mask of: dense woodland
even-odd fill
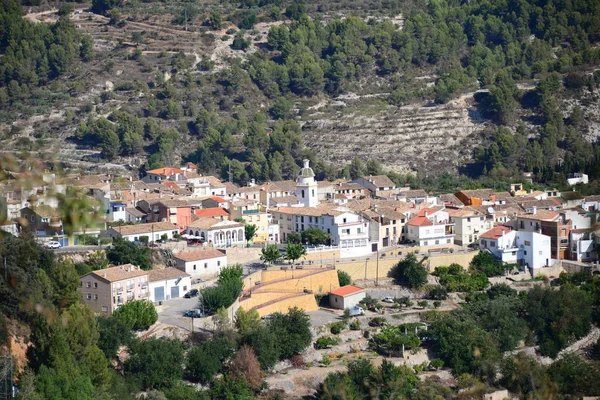
[[[318,179],[353,178],[362,174],[378,174],[386,169],[375,160],[354,160],[346,166],[328,164],[304,146],[300,124],[310,99],[337,95],[376,80],[392,91],[385,101],[392,106],[425,101],[444,103],[464,92],[483,89],[474,97],[482,113],[498,128],[486,131],[488,144],[474,150],[473,163],[458,171],[466,174],[456,178],[456,171],[416,171],[416,175],[389,174],[395,181],[436,190],[488,185],[489,180],[510,181],[522,171],[533,171],[538,183],[561,185],[567,172],[586,171],[594,180],[600,176],[598,148],[586,139],[587,125],[584,109],[578,105],[565,115],[560,100],[580,98],[582,103],[597,101],[600,82],[600,72],[592,73],[600,58],[600,51],[594,46],[600,38],[600,7],[596,1],[518,1],[492,2],[479,0],[466,3],[437,1],[408,3],[387,2],[364,5],[377,17],[367,18],[365,9],[357,10],[346,4],[352,16],[342,19],[321,19],[337,7],[332,4],[306,4],[302,2],[260,2],[224,3],[221,12],[203,8],[198,2],[184,6],[187,18],[209,34],[230,20],[242,29],[238,33],[241,52],[246,46],[240,33],[261,21],[283,20],[287,23],[270,28],[267,44],[244,61],[230,58],[228,68],[210,74],[213,64],[205,59],[197,67],[210,73],[201,77],[190,75],[184,53],[164,58],[174,78],[167,81],[162,73],[146,63],[138,48],[132,54],[116,48],[103,65],[109,71],[121,57],[137,60],[141,69],[151,72],[151,81],[124,82],[98,98],[100,106],[119,94],[138,91],[148,94],[139,106],[109,113],[108,120],[93,114],[91,104],[84,104],[78,113],[66,112],[65,125],[80,124],[73,141],[101,149],[104,159],[149,155],[142,169],[177,163],[178,157],[197,162],[205,173],[216,174],[242,184],[253,178],[262,181],[294,178],[302,158],[310,158]],[[56,25],[32,24],[22,19],[18,1],[10,0],[1,5],[0,51],[4,54],[0,77],[0,102],[5,108],[0,119],[7,121],[53,102],[60,102],[84,92],[86,82],[76,79],[64,94],[63,76],[79,71],[78,62],[97,63],[90,37],[79,34],[65,14]],[[111,16],[111,25],[127,24],[118,15],[144,7],[138,2],[94,0],[93,10]],[[401,12],[404,17],[402,30],[380,16]],[[416,78],[424,74],[438,75],[434,87],[424,87]],[[258,93],[270,104],[268,114],[257,108],[252,100]],[[537,82],[533,90],[518,89],[518,83]],[[143,43],[143,34],[132,40]],[[36,145],[23,141],[25,149]]]

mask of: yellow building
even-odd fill
[[[269,235],[269,221],[268,214],[257,201],[245,199],[237,199],[232,202],[230,209],[230,220],[242,220],[247,224],[252,224],[257,226],[257,231],[254,239],[254,243],[263,243],[268,241]]]

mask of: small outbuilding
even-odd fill
[[[360,301],[366,297],[366,293],[365,289],[351,285],[347,285],[334,290],[329,293],[329,301],[330,307],[338,309],[342,309],[351,308],[359,304]]]

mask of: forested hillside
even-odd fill
[[[390,168],[404,172],[390,174],[395,181],[441,190],[486,184],[485,176],[498,181],[518,180],[522,171],[534,172],[537,183],[560,186],[568,172],[583,171],[598,179],[599,156],[596,142],[600,126],[598,103],[600,73],[595,70],[600,58],[600,7],[596,1],[568,1],[375,2],[362,4],[253,1],[214,3],[93,1],[94,14],[79,16],[65,8],[54,24],[35,24],[24,18],[16,0],[3,2],[3,30],[0,34],[3,56],[0,96],[4,138],[16,149],[38,151],[59,141],[68,145],[55,151],[69,167],[92,167],[99,160],[87,157],[96,150],[104,161],[134,165],[142,170],[186,160],[197,162],[205,173],[217,174],[239,183],[293,178],[303,158],[310,158],[320,180],[374,173]],[[410,132],[400,129],[391,136],[385,136],[400,116],[403,124],[412,119],[407,112],[416,107],[439,108],[440,113],[423,119],[415,108],[414,126],[434,123],[436,142],[444,150],[444,113],[463,108],[471,126],[452,147],[441,165],[434,156],[416,162],[424,147],[410,148],[410,141],[419,142],[419,129],[399,148],[393,146]],[[378,126],[381,143],[372,138],[356,151],[333,155],[351,138],[354,143],[353,118]],[[329,125],[328,148],[319,142],[321,126]],[[40,122],[36,115],[54,115]],[[388,153],[379,145],[387,143]]]

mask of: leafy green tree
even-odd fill
[[[114,265],[121,265],[129,263],[140,267],[145,270],[149,270],[152,266],[148,247],[134,245],[134,243],[120,238],[114,240],[112,246],[106,250],[106,258]]]
[[[219,379],[214,381],[212,384],[210,392],[211,398],[216,399],[229,399],[252,400],[254,395],[247,382],[243,377],[235,376],[228,374]]]
[[[415,253],[409,253],[406,258],[398,263],[390,272],[390,276],[398,283],[413,288],[420,287],[427,283],[427,271],[423,265],[417,261]]]
[[[454,313],[450,313],[433,322],[430,328],[436,338],[434,345],[437,354],[451,369],[455,376],[465,373],[471,373],[489,379],[495,377],[496,368],[501,356],[495,340],[491,333],[487,332],[470,318],[464,318]]]
[[[569,395],[575,397],[581,397],[590,395],[595,396],[600,395],[600,383],[597,378],[600,371],[599,365],[574,354],[570,353],[553,363],[548,369],[548,374],[550,378],[558,387],[561,394]]]
[[[171,386],[182,379],[183,375],[183,369],[182,367],[184,359],[183,344],[177,340],[169,340],[163,339],[149,338],[142,341],[138,339],[130,344],[130,356],[125,364],[125,368],[126,375],[136,380],[143,389],[158,389]]]
[[[129,329],[138,330],[143,330],[154,324],[158,320],[158,315],[155,307],[149,300],[134,300],[121,305],[118,309],[113,312],[112,316],[117,319],[121,320]]]
[[[247,243],[251,242],[254,238],[258,229],[257,225],[251,224],[247,224],[244,226],[244,230],[245,238]]]
[[[271,244],[262,249],[261,252],[260,260],[266,263],[268,263],[272,264],[276,262],[282,258],[282,254],[277,245]]]
[[[302,243],[306,243],[316,246],[326,244],[330,241],[330,235],[318,228],[309,228],[301,232],[301,237]]]
[[[291,233],[287,235],[287,243],[296,244],[302,244],[302,238],[300,234],[300,233],[295,232],[291,232]]]
[[[208,21],[208,25],[212,27],[215,31],[221,29],[222,22],[222,18],[220,13],[215,11],[211,13]]]
[[[133,338],[133,334],[129,324],[123,321],[123,319],[112,316],[107,317],[98,317],[97,321],[99,333],[98,346],[104,353],[107,359],[111,360],[115,358],[119,347],[124,345],[128,345]]]
[[[257,309],[252,309],[245,311],[241,306],[236,313],[235,321],[235,325],[241,337],[247,337],[250,333],[259,329],[262,325]]]
[[[587,334],[591,326],[592,316],[592,302],[588,294],[582,290],[570,284],[565,284],[556,291],[551,288],[542,288],[538,285],[528,292],[525,302],[525,309],[529,326],[539,339],[540,351],[543,355],[555,357],[558,352],[569,344],[571,340],[583,337]]]
[[[312,334],[310,328],[310,319],[304,311],[295,307],[289,309],[288,314],[276,314],[269,320],[267,325],[270,330],[275,333],[279,346],[281,359],[288,359],[302,351],[312,343]]]
[[[340,287],[353,284],[352,283],[352,280],[350,275],[347,272],[339,270],[337,271],[338,279]]]
[[[286,259],[291,261],[292,263],[299,259],[307,254],[306,248],[301,244],[288,243],[286,247]]]
[[[504,267],[501,261],[495,259],[491,253],[484,251],[480,251],[472,260],[470,265],[472,269],[484,272],[488,277],[495,276],[504,275]]]
[[[257,329],[252,331],[244,338],[244,342],[251,346],[256,354],[260,364],[263,369],[267,370],[271,368],[280,360],[281,350],[281,344],[279,343],[278,332],[266,326],[261,326]]]
[[[539,364],[536,359],[524,353],[520,352],[511,357],[506,357],[502,362],[500,368],[502,377],[499,383],[511,392],[516,394],[521,398],[552,398],[556,395],[557,389],[556,385],[549,377],[547,373],[546,368]]]
[[[243,282],[242,278],[243,270],[241,266],[234,265],[223,268],[220,273],[216,286],[205,288],[200,293],[200,307],[204,309],[206,313],[211,314],[215,313],[221,307],[227,308],[232,305],[241,293],[243,288]]]
[[[238,31],[234,37],[233,42],[232,40],[231,48],[234,50],[245,50],[249,47],[250,43],[250,41],[249,40],[244,38],[244,34],[243,31]]]

